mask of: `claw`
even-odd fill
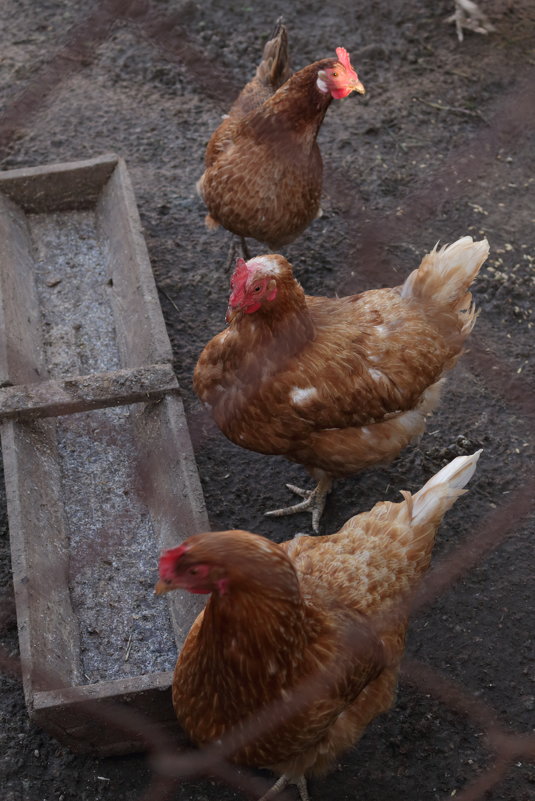
[[[228,273],[234,268],[238,249],[238,243],[243,257],[246,261],[250,259],[251,255],[244,237],[239,237],[239,244],[237,238],[231,233],[231,239],[225,267],[225,272]]]
[[[307,490],[300,488],[295,485],[286,482],[286,487],[295,494],[305,499],[309,498],[312,494],[314,490]]]
[[[275,517],[298,513],[309,510],[312,514],[312,527],[315,533],[318,533],[320,520],[324,509],[327,496],[332,487],[332,479],[328,474],[323,473],[315,489],[311,490],[305,490],[290,484],[286,485],[289,489],[304,500],[294,505],[266,512],[266,516],[270,516]]]
[[[258,801],[268,801],[277,795],[289,784],[295,784],[298,788],[301,801],[310,801],[305,777],[301,776],[296,779],[291,779],[286,775],[282,775],[268,791],[268,792],[261,797]]]

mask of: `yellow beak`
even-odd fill
[[[239,310],[238,308],[234,307],[232,307],[229,305],[226,312],[225,321],[228,323],[232,322],[232,321],[237,314]]]
[[[156,584],[154,590],[156,595],[162,595],[170,591],[173,587],[168,583],[160,579]]]

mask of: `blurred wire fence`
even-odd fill
[[[3,159],[15,146],[20,133],[31,128],[34,116],[66,77],[88,65],[96,57],[97,49],[118,24],[127,24],[160,49],[166,58],[184,63],[199,92],[226,109],[241,88],[219,63],[215,82],[212,67],[184,24],[180,13],[165,16],[148,0],[105,0],[96,6],[71,30],[64,45],[35,72],[21,93],[14,96],[0,117],[0,155]],[[491,119],[482,119],[478,136],[449,155],[442,167],[429,174],[405,200],[398,215],[387,220],[366,210],[366,224],[350,225],[351,234],[345,244],[345,261],[358,259],[370,287],[398,279],[385,254],[385,244],[404,237],[438,212],[442,203],[462,194],[466,179],[475,178],[506,143],[509,148],[516,138],[535,128],[535,68],[527,67]],[[152,771],[152,782],[139,798],[148,801],[171,799],[178,781],[209,775],[254,798],[266,791],[269,783],[250,772],[232,765],[229,758],[245,738],[253,738],[269,728],[275,716],[280,719],[281,710],[276,706],[262,710],[237,731],[229,731],[223,740],[200,749],[179,750],[168,733],[134,711],[115,703],[87,703],[88,713],[104,726],[112,726],[127,732],[144,730]],[[471,719],[474,726],[483,733],[491,759],[488,768],[456,794],[457,801],[475,801],[498,784],[515,760],[535,760],[535,736],[515,731],[499,723],[494,709],[443,675],[414,660],[405,659],[400,678],[439,700],[441,704]],[[493,510],[450,556],[441,560],[429,571],[417,593],[408,601],[408,611],[415,612],[430,604],[502,542],[535,512],[535,481],[520,486],[500,507]],[[535,388],[487,349],[476,333],[465,358],[471,368],[493,393],[499,394],[533,433],[535,418]],[[347,200],[352,220],[361,219],[364,204],[355,188],[340,170],[329,175],[328,188]],[[284,712],[289,717],[309,702],[317,688],[314,677],[297,690]],[[0,648],[0,671],[19,675],[21,665],[4,648]],[[362,644],[357,635],[349,633],[347,647],[349,659]],[[54,685],[54,677],[42,675],[42,683]],[[291,799],[293,794],[285,790],[279,797]]]

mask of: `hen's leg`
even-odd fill
[[[447,18],[445,22],[455,22],[459,41],[463,42],[463,28],[479,33],[484,34],[495,31],[495,27],[491,24],[487,17],[473,0],[455,0],[455,10],[454,14]]]
[[[240,239],[241,246],[243,258],[247,261],[251,258],[251,256],[250,252],[246,243],[245,237],[241,236]]]
[[[332,487],[332,478],[326,473],[319,471],[321,475],[316,488],[312,490],[304,490],[290,484],[286,485],[290,490],[304,499],[304,500],[292,506],[266,512],[265,515],[276,517],[300,512],[309,510],[312,514],[312,527],[317,534],[319,530],[319,524],[324,508],[327,496]]]
[[[236,258],[238,254],[238,238],[233,234],[231,234],[231,241],[227,258],[225,271],[228,272],[232,269],[234,269]],[[247,261],[251,258],[250,252],[248,248],[244,237],[240,237],[239,239],[242,257]]]
[[[263,795],[259,801],[268,801],[273,798],[289,784],[295,784],[298,788],[301,801],[310,801],[305,777],[301,776],[296,780],[292,780],[287,776],[283,774],[277,781],[268,791],[267,793]]]
[[[230,244],[228,252],[227,259],[225,265],[225,272],[227,273],[234,269],[237,255],[238,255],[237,239],[234,234],[231,234],[230,240]]]

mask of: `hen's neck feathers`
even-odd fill
[[[311,132],[314,140],[323,121],[326,112],[332,100],[331,94],[322,92],[317,88],[317,77],[320,70],[332,67],[337,63],[336,59],[328,58],[311,64],[291,76],[252,116],[249,122],[253,131],[263,139],[270,135],[276,137],[284,132],[285,137],[290,132],[301,135],[306,128]]]
[[[238,335],[225,339],[225,362],[228,373],[240,376],[245,390],[241,397],[245,403],[251,392],[255,392],[258,387],[272,376],[285,369],[286,365],[299,354],[309,341],[314,339],[314,327],[303,290],[295,279],[277,276],[278,293],[274,301],[264,303],[257,311],[251,313],[239,312],[231,325],[231,330]],[[247,350],[244,355],[244,343],[247,343]],[[235,398],[236,404],[240,400]]]
[[[266,648],[272,651],[274,643],[281,651],[291,647],[298,654],[306,645],[308,639],[305,609],[297,581],[293,587],[289,582],[287,593],[274,593],[268,582],[274,578],[271,570],[269,578],[265,577],[262,584],[252,581],[247,585],[232,589],[224,596],[212,595],[205,610],[201,638],[206,638],[207,647],[216,650],[230,639],[235,639],[241,651],[246,651],[265,654]]]
[[[273,646],[287,657],[288,650],[292,651],[298,663],[314,630],[314,615],[310,619],[302,597],[299,581],[291,560],[280,547],[258,536],[239,542],[240,553],[231,555],[226,564],[224,556],[217,562],[226,568],[229,578],[227,591],[222,595],[213,592],[206,607],[200,634],[205,649],[209,649],[214,655],[226,649],[233,640],[236,644],[236,650],[247,654],[250,658],[269,655],[275,658]]]

